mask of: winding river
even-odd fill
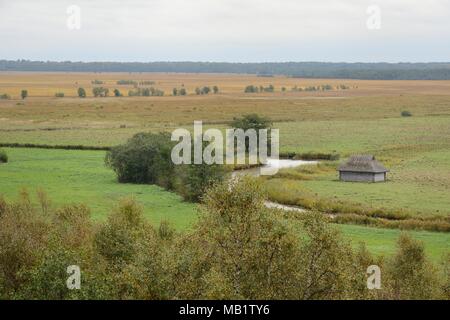
[[[247,169],[241,170],[237,170],[232,173],[232,179],[247,175],[255,177],[259,177],[261,174],[261,168],[276,168],[281,169],[288,168],[292,168],[304,165],[314,165],[318,163],[318,161],[291,160],[291,159],[268,159],[267,163],[264,166]],[[265,202],[266,207],[280,209],[288,211],[296,211],[301,212],[306,211],[300,207],[285,205],[270,201]]]

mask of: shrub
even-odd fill
[[[21,93],[21,98],[24,99],[28,97],[28,91],[26,90],[22,90]]]
[[[100,87],[94,87],[92,90],[94,97],[104,97],[108,96],[109,90],[108,88]]]
[[[121,97],[122,96],[121,92],[117,89],[113,89],[115,90],[113,92],[115,97]]]
[[[259,88],[253,85],[250,85],[248,86],[244,89],[245,94],[246,93],[257,93],[259,92]]]
[[[177,185],[176,190],[186,201],[199,202],[206,191],[214,184],[224,181],[227,171],[226,167],[224,165],[216,164],[211,165],[203,164],[193,164],[189,165],[183,165],[177,166]]]
[[[78,91],[77,92],[79,97],[81,98],[85,98],[86,96],[86,92],[84,88],[78,88]]]
[[[138,133],[130,139],[123,145],[113,147],[107,154],[105,160],[107,166],[111,168],[116,172],[119,182],[149,184],[156,184],[166,188],[172,189],[174,170],[174,165],[171,159],[171,150],[174,145],[170,138],[170,135],[166,133],[155,134],[151,133]]]
[[[258,114],[248,114],[238,118],[234,118],[232,122],[231,121],[231,126],[235,129],[242,129],[246,131],[250,129],[254,129],[257,135],[258,141],[260,137],[259,130],[264,129],[268,129],[267,138],[267,149],[270,153],[271,142],[271,138],[270,129],[272,126],[272,122],[270,119],[263,116],[259,116]],[[249,150],[249,142],[246,138],[245,144],[246,152],[250,151]]]
[[[0,163],[7,163],[8,161],[8,157],[6,151],[5,151],[1,149],[0,150]]]
[[[400,235],[397,244],[397,252],[390,260],[387,265],[388,288],[386,290],[391,299],[407,299],[420,300],[437,298],[439,294],[438,290],[439,286],[439,282],[435,268],[430,263],[425,256],[423,243],[413,239],[408,235],[404,233]]]
[[[11,98],[10,95],[9,95],[5,93],[6,94],[1,94],[0,97],[0,99],[9,100]]]
[[[402,111],[401,114],[402,117],[411,117],[412,115],[413,114],[409,111]]]
[[[56,94],[55,92],[55,97],[63,98],[65,95],[63,92],[57,92]]]

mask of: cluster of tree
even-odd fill
[[[200,88],[198,86],[195,90],[195,93],[198,95],[206,95],[210,93],[211,91],[215,94],[219,93],[219,88],[217,86],[213,86],[212,90],[209,86],[205,86]]]
[[[183,96],[187,95],[187,91],[184,87],[180,89],[176,88],[173,88],[172,93],[173,91],[173,96]]]
[[[144,86],[150,85],[154,85],[155,83],[155,81],[149,80],[141,80],[140,82],[139,80],[139,85]]]
[[[271,83],[270,85],[266,87],[262,86],[257,86],[251,85],[247,86],[244,90],[245,93],[251,93],[268,92],[274,92],[275,90],[274,86]]]
[[[6,94],[0,94],[0,99],[8,100],[12,97],[11,96],[5,93]]]
[[[225,178],[227,172],[227,168],[221,165],[191,164],[175,165],[171,158],[171,152],[176,143],[171,140],[170,135],[165,133],[156,134],[150,133],[138,133],[130,139],[125,144],[114,147],[107,153],[105,161],[106,165],[114,170],[117,176],[119,182],[126,183],[155,184],[167,189],[175,191],[181,195],[185,200],[194,202],[199,201],[205,190],[213,183],[221,181]]]
[[[132,62],[128,63],[114,62],[66,62],[18,60],[14,61],[6,60],[0,60],[0,71],[42,71],[85,72],[167,72],[190,73],[225,73],[271,75],[275,74],[305,78],[367,79],[383,80],[450,80],[450,63],[340,63],[306,62],[266,63],[224,63],[202,62],[154,62],[144,63]]]
[[[128,93],[128,96],[164,96],[164,91],[157,89],[153,87],[149,87],[151,88],[135,88],[134,90],[130,90]]]
[[[92,90],[94,97],[107,97],[109,93],[109,89],[104,87],[94,87]]]
[[[137,85],[138,83],[137,81],[133,80],[119,80],[115,83],[117,83],[117,85]]]
[[[110,214],[105,222],[92,221],[87,206],[72,204],[55,209],[44,192],[38,192],[39,206],[33,205],[28,194],[23,192],[19,201],[12,203],[0,199],[0,299],[246,299],[450,299],[450,261],[447,256],[441,269],[427,261],[422,244],[404,234],[398,240],[396,252],[390,257],[381,258],[373,257],[364,246],[354,250],[347,240],[318,213],[304,213],[297,221],[295,228],[283,218],[282,212],[267,209],[264,204],[265,198],[261,185],[250,177],[235,182],[218,184],[210,188],[204,197],[198,222],[188,231],[179,234],[165,221],[155,228],[144,217],[142,208],[132,200],[124,199]],[[367,290],[367,267],[377,265],[381,270],[381,289]],[[80,290],[67,289],[67,267],[79,266],[81,273]]]

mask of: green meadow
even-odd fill
[[[90,207],[93,219],[104,220],[121,198],[128,197],[134,197],[144,208],[145,215],[154,225],[158,225],[162,220],[167,220],[179,231],[189,229],[197,218],[197,206],[183,201],[178,195],[166,191],[156,186],[127,184],[120,184],[116,181],[114,173],[104,166],[104,151],[81,151],[9,148],[5,148],[9,156],[9,163],[0,165],[0,192],[9,200],[14,200],[24,188],[35,198],[35,191],[40,188],[46,191],[56,207],[69,203],[83,203]],[[360,242],[364,242],[370,251],[378,255],[387,255],[395,251],[395,242],[401,231],[349,225],[335,225],[354,246],[358,246]],[[410,231],[412,235],[423,242],[430,258],[437,261],[447,252],[450,241],[450,234],[445,233]]]
[[[38,189],[45,190],[54,205],[58,206],[69,203],[82,203],[88,205],[91,210],[92,218],[100,220],[104,220],[121,198],[128,197],[134,197],[144,208],[145,214],[152,223],[159,224],[162,220],[166,220],[179,229],[187,229],[196,218],[196,206],[182,201],[181,197],[174,193],[168,192],[161,188],[153,185],[119,184],[113,171],[105,167],[104,162],[105,151],[80,151],[10,148],[6,148],[9,158],[9,163],[0,165],[0,193],[10,200],[17,198],[20,192],[25,189],[33,196]]]

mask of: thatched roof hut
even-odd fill
[[[356,155],[351,157],[348,161],[340,165],[338,169],[340,176],[340,181],[372,182],[377,182],[386,181],[388,169],[385,168],[382,164],[377,161],[373,155]]]

